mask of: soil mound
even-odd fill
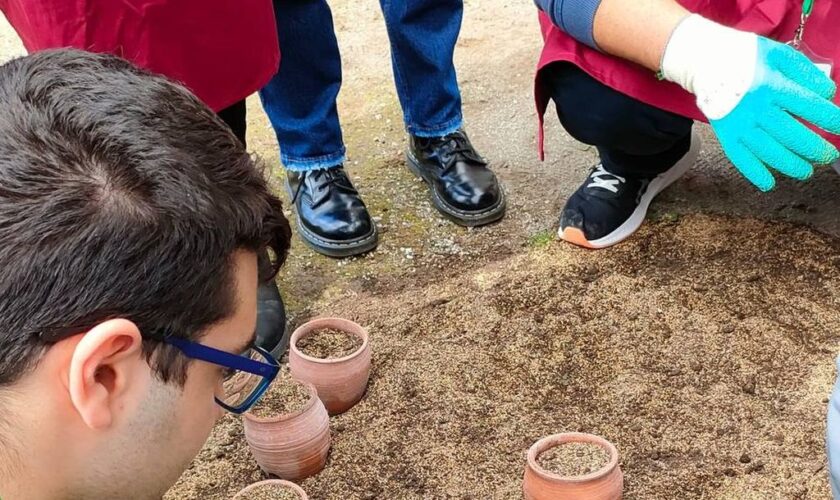
[[[592,252],[556,242],[428,286],[390,293],[382,288],[320,304],[317,313],[350,318],[370,329],[374,355],[372,379],[365,399],[348,413],[332,419],[333,448],[326,470],[301,484],[313,499],[463,499],[519,499],[525,452],[537,438],[561,431],[585,431],[602,436],[616,444],[625,476],[625,498],[655,499],[698,498],[829,498],[824,449],[824,419],[840,325],[840,246],[837,241],[806,228],[777,223],[696,215],[666,224],[648,223],[633,239],[610,250]],[[168,499],[227,498],[260,474],[248,455],[238,421],[228,417],[214,434],[213,439]]]

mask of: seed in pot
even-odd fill
[[[306,386],[291,377],[278,377],[272,384],[254,408],[250,409],[250,413],[261,418],[268,418],[291,413],[301,410],[310,399],[310,395]]]
[[[329,328],[325,328],[314,332],[297,341],[297,348],[306,355],[321,359],[339,358],[347,356],[359,350],[363,343],[361,338],[351,333]]]
[[[537,458],[538,464],[544,469],[559,475],[568,477],[585,475],[600,470],[609,463],[609,454],[604,448],[597,444],[582,442],[566,442],[553,447],[541,453]]]

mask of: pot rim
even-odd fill
[[[346,362],[360,356],[367,350],[369,343],[369,334],[365,328],[351,320],[335,317],[320,317],[311,320],[298,327],[293,333],[290,339],[290,349],[293,353],[306,361],[323,365],[333,365]],[[362,339],[362,344],[357,350],[350,354],[339,358],[318,358],[307,355],[298,349],[297,342],[315,331],[326,328],[331,328],[336,329],[348,334],[354,335]],[[339,323],[344,325],[335,325]]]
[[[270,417],[260,417],[252,414],[251,411],[253,408],[243,414],[243,418],[258,423],[276,423],[290,420],[299,416],[306,412],[314,406],[319,399],[317,392],[317,390],[313,384],[294,378],[292,380],[307,388],[310,397],[306,404],[302,408],[295,411]]]
[[[600,479],[611,473],[618,465],[618,450],[612,443],[601,437],[593,434],[576,432],[568,432],[549,435],[539,440],[530,447],[527,454],[527,464],[533,472],[545,480],[572,483],[582,483]],[[558,445],[571,442],[589,443],[599,445],[609,453],[609,461],[604,467],[591,473],[579,476],[565,476],[546,470],[539,465],[537,458],[540,454]]]
[[[274,485],[283,486],[296,492],[300,496],[301,500],[307,500],[308,497],[305,491],[299,486],[291,481],[276,479],[268,479],[270,480],[265,480],[254,483],[242,489],[234,496],[234,500],[239,500],[241,495],[249,492],[261,486],[268,485]]]

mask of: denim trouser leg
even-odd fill
[[[463,0],[380,0],[391,45],[392,63],[397,91],[403,111],[407,131],[415,136],[430,137],[445,135],[458,129],[462,126],[461,99],[453,59],[454,50],[460,29],[463,11]]]
[[[330,9],[326,0],[274,0],[274,8],[282,56],[278,73],[260,92],[262,103],[274,129],[280,146],[282,162],[287,170],[299,171],[337,166],[345,161],[345,150],[335,101],[341,85],[341,62]]]
[[[261,99],[277,136],[281,151],[281,159],[287,169],[298,171],[335,166],[345,161],[345,153],[335,101],[341,84],[341,63],[330,10],[326,0],[274,0],[275,13],[282,56],[279,72],[260,92]],[[395,81],[408,133],[426,137],[445,135],[462,126],[461,101],[453,60],[454,47],[460,30],[463,8],[462,0],[381,0],[390,40]]]
[[[616,91],[598,81],[571,63],[555,63],[543,69],[543,84],[547,86],[555,103],[560,120],[565,129],[577,140],[597,147],[603,164],[608,171],[617,175],[654,176],[672,167],[690,149],[692,120],[646,104]]]

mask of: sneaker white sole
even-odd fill
[[[612,232],[605,236],[595,240],[587,240],[582,230],[573,227],[559,228],[558,238],[579,246],[595,249],[605,248],[616,244],[624,240],[637,231],[644,221],[649,207],[654,198],[688,171],[695,163],[701,147],[701,139],[693,130],[689,151],[672,167],[652,180],[637,207],[628,219]]]

